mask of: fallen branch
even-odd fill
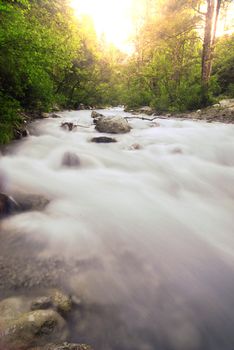
[[[160,117],[158,116],[157,116],[153,118],[148,118],[142,117],[135,116],[131,117],[125,117],[123,118],[127,120],[128,119],[138,119],[150,121],[154,121],[156,119]]]

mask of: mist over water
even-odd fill
[[[90,343],[97,349],[132,350],[233,350],[234,346],[234,131],[234,125],[210,124],[202,122],[158,119],[157,123],[134,119],[129,122],[133,128],[129,134],[116,136],[118,143],[108,144],[90,143],[90,138],[101,135],[95,131],[89,111],[62,112],[62,119],[51,119],[35,122],[32,126],[32,135],[12,149],[11,153],[2,157],[0,163],[4,178],[4,191],[13,195],[19,192],[39,194],[49,199],[51,203],[41,212],[29,212],[13,216],[1,223],[5,231],[24,232],[33,241],[44,242],[44,249],[40,252],[40,256],[60,255],[69,261],[75,257],[86,262],[85,267],[69,277],[66,288],[74,295],[82,296],[90,306],[73,323],[73,339]],[[61,165],[65,152],[75,153],[80,158],[80,166],[76,168],[67,168]],[[89,128],[79,127],[70,133],[59,127],[62,121],[72,121]],[[107,115],[128,115],[118,108],[101,112]],[[140,144],[140,149],[135,150],[133,144]]]

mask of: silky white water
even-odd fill
[[[92,261],[90,266],[76,275],[70,274],[67,288],[74,294],[81,295],[89,302],[100,306],[113,305],[113,314],[89,320],[84,324],[89,330],[89,339],[97,349],[166,350],[233,350],[234,346],[234,149],[234,125],[210,124],[203,122],[160,119],[153,122],[135,119],[129,121],[132,127],[130,134],[114,136],[118,142],[111,144],[97,144],[89,142],[92,137],[101,135],[94,128],[89,111],[61,112],[62,119],[51,119],[34,122],[32,126],[32,135],[17,144],[11,153],[1,157],[0,164],[4,179],[3,192],[14,194],[20,192],[44,195],[51,203],[41,212],[29,212],[13,216],[2,223],[3,229],[26,233],[33,240],[46,243],[41,255],[46,257],[58,254],[68,259],[75,256]],[[68,168],[60,166],[65,152],[75,153],[80,159],[80,167]],[[61,121],[71,121],[87,127],[79,127],[70,132],[60,128]],[[120,109],[104,110],[104,114],[130,116]],[[141,149],[134,149],[134,144],[138,144]]]

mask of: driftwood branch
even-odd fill
[[[142,117],[134,116],[132,117],[125,117],[124,119],[128,120],[129,119],[138,119],[150,121],[154,121],[156,119],[160,117],[157,116],[153,118],[148,118]]]

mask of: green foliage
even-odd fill
[[[13,128],[19,126],[21,119],[19,113],[20,111],[20,107],[19,102],[8,96],[4,95],[0,92],[0,144],[4,144],[9,142],[13,135]]]
[[[227,96],[234,97],[233,91],[234,73],[234,34],[230,35],[227,35],[223,37],[219,38],[215,49],[214,64],[214,74],[216,78],[219,89],[216,95],[220,93]]]
[[[115,88],[115,81],[119,81],[116,72],[123,55],[114,48],[104,47],[98,42],[92,21],[88,18],[84,18],[78,21],[71,9],[68,1],[60,0],[35,0],[31,1],[23,0],[0,0],[0,80],[1,102],[0,113],[5,116],[1,121],[1,136],[0,143],[8,141],[12,136],[12,131],[16,122],[19,108],[28,111],[50,111],[55,103],[65,108],[75,108],[81,103],[88,105],[113,104],[119,104],[119,90]]]

